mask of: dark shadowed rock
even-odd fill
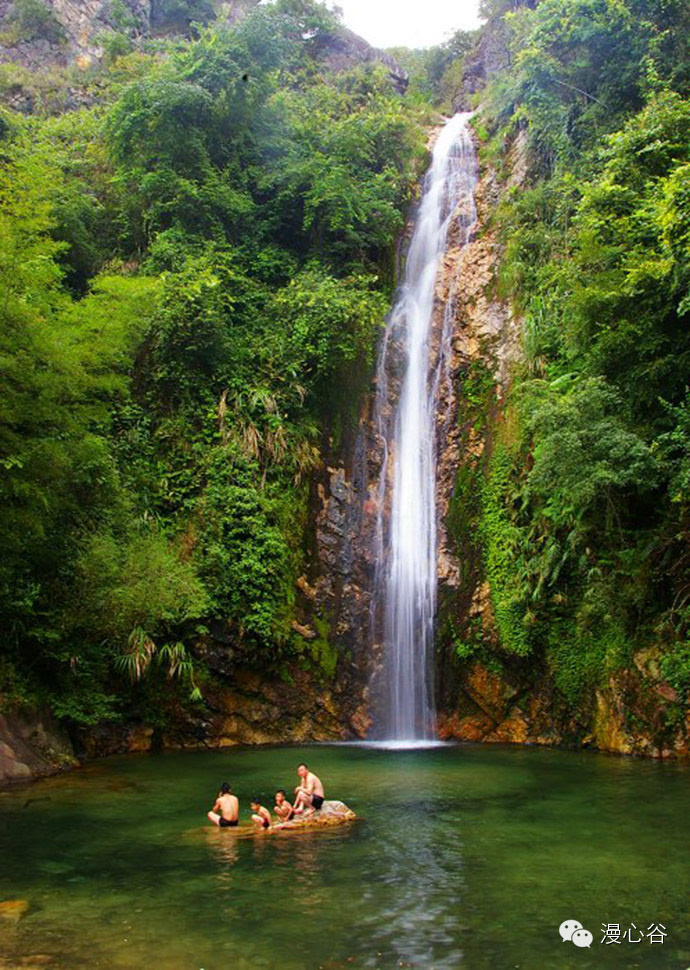
[[[366,41],[347,28],[341,27],[332,32],[320,34],[315,40],[315,51],[330,72],[337,73],[348,70],[355,66],[368,63],[381,64],[388,70],[391,81],[400,93],[405,93],[409,82],[409,75],[390,55],[373,47]]]
[[[26,781],[39,776],[48,775],[77,763],[70,741],[51,715],[44,711],[28,710],[0,713],[0,783]]]

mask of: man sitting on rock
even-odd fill
[[[324,802],[325,796],[324,789],[321,781],[314,773],[309,770],[307,765],[303,763],[298,766],[298,773],[301,783],[295,789],[295,800],[293,806],[294,815],[308,815],[321,808]]]
[[[216,825],[223,828],[230,827],[234,827],[238,826],[239,808],[238,798],[232,794],[230,787],[227,782],[224,782],[218,795],[212,810],[207,813],[207,817]]]

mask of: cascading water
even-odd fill
[[[387,740],[406,743],[434,738],[435,728],[432,673],[429,662],[433,641],[437,580],[436,479],[436,424],[437,400],[447,374],[452,325],[451,307],[442,314],[442,332],[434,334],[436,283],[451,224],[462,202],[459,226],[467,243],[476,217],[473,198],[477,179],[475,155],[468,127],[469,113],[458,114],[448,121],[436,141],[431,168],[427,174],[406,261],[403,283],[384,332],[377,370],[376,430],[384,444],[384,456],[378,485],[377,566],[374,612],[383,616],[384,672],[388,700],[385,719],[376,732]],[[403,355],[397,400],[391,401],[396,358]]]

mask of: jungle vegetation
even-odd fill
[[[332,15],[311,0],[283,0],[253,12],[235,28],[196,20],[193,30],[151,50],[112,51],[96,78],[98,96],[88,108],[62,112],[47,104],[26,116],[4,109],[0,117],[0,280],[2,332],[0,339],[0,618],[0,691],[4,703],[43,703],[68,723],[85,725],[132,715],[157,723],[170,695],[187,704],[199,700],[207,675],[192,650],[214,625],[232,645],[233,661],[280,675],[292,663],[333,665],[292,630],[297,580],[305,564],[310,483],[325,454],[352,418],[352,389],[369,376],[377,336],[390,299],[394,250],[425,155],[418,105],[394,91],[383,67],[367,65],[334,75],[318,58],[319,36],[336,25]],[[168,3],[170,22],[182,15]]]
[[[489,581],[503,655],[525,656],[545,665],[572,710],[615,672],[631,664],[636,651],[651,651],[653,669],[675,689],[678,703],[669,716],[681,718],[690,687],[690,50],[690,8],[681,0],[548,0],[525,6],[490,0],[486,13],[508,39],[504,62],[481,95],[484,107],[476,122],[484,159],[506,177],[521,153],[527,182],[505,194],[493,223],[504,248],[499,287],[522,321],[523,358],[514,375],[507,408],[494,429],[491,456],[483,475],[471,483],[482,495],[464,528],[475,529]],[[458,644],[463,657],[482,649],[479,642]],[[470,375],[479,389],[482,375]]]
[[[326,70],[319,41],[335,26],[334,15],[313,0],[283,0],[260,6],[232,28],[215,22],[213,4],[167,0],[157,5],[158,37],[138,39],[137,26],[114,0],[117,29],[103,40],[104,62],[87,77],[89,107],[74,107],[68,73],[28,79],[17,66],[0,67],[0,98],[29,90],[33,111],[0,111],[0,548],[0,692],[3,704],[44,704],[68,724],[87,725],[134,716],[156,724],[169,702],[197,704],[209,675],[195,656],[195,645],[221,630],[233,661],[285,677],[293,663],[332,675],[333,657],[293,632],[298,580],[308,559],[310,491],[322,462],[339,449],[355,416],[351,405],[369,379],[376,341],[394,286],[394,250],[425,161],[423,124],[432,109],[450,110],[462,97],[469,67],[480,51],[491,64],[474,123],[484,160],[506,181],[519,152],[528,176],[496,209],[493,226],[504,251],[498,288],[522,322],[523,358],[514,372],[507,406],[497,419],[487,373],[469,371],[461,394],[492,440],[485,465],[474,474],[461,470],[451,525],[459,542],[472,546],[490,583],[499,641],[492,659],[519,656],[548,669],[561,696],[573,707],[642,649],[652,649],[659,672],[678,694],[677,717],[690,690],[690,13],[686,0],[485,0],[479,35],[460,32],[432,52],[394,52],[412,76],[407,95],[396,94],[383,67],[369,64],[339,74]],[[40,0],[18,0],[9,32],[61,41],[60,30]],[[470,629],[456,645],[461,661],[488,650]]]

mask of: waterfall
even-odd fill
[[[383,674],[387,700],[385,715],[375,729],[384,739],[403,742],[428,740],[435,736],[435,721],[432,652],[437,589],[436,418],[438,400],[447,382],[453,315],[449,306],[438,314],[436,288],[451,225],[455,219],[461,234],[460,244],[467,243],[475,217],[476,159],[468,127],[469,113],[458,114],[449,120],[436,140],[432,163],[425,180],[407,256],[403,281],[384,333],[378,360],[375,427],[383,446],[383,460],[378,485],[376,571],[374,609],[383,626]],[[434,319],[441,321],[434,332]]]

